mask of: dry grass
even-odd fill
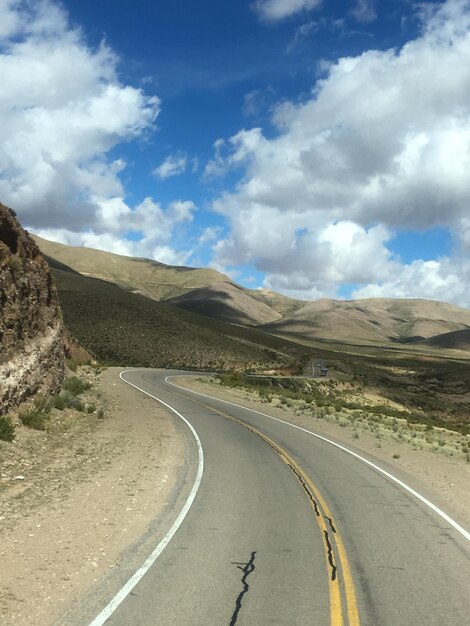
[[[360,385],[330,380],[314,379],[259,377],[248,377],[235,373],[219,377],[219,382],[230,387],[238,387],[255,394],[260,400],[278,408],[283,408],[297,415],[306,416],[312,419],[320,419],[350,430],[352,438],[357,439],[364,433],[368,433],[376,438],[377,448],[384,441],[403,443],[414,449],[426,450],[466,460],[470,459],[470,420],[458,422],[449,420],[447,428],[439,425],[445,422],[444,417],[425,411],[419,411],[402,403],[392,402],[385,396],[377,392],[370,394]]]

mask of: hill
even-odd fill
[[[44,255],[59,262],[83,275],[108,281],[125,288],[135,293],[140,293],[156,300],[162,300],[182,294],[194,289],[207,286],[222,281],[232,282],[227,276],[211,269],[202,269],[180,266],[171,266],[148,259],[128,257],[89,248],[68,246],[55,242],[51,242],[34,235],[34,239]]]
[[[176,367],[225,370],[242,368],[255,371],[295,366],[306,360],[308,351],[293,343],[273,337],[255,329],[247,329],[178,309],[170,305],[152,300],[140,294],[134,294],[111,283],[66,270],[62,269],[51,269],[58,289],[65,325],[83,346],[103,361],[133,366]]]
[[[286,313],[305,303],[297,301],[268,290],[249,290],[237,285],[227,276],[214,270],[172,266],[146,259],[134,258],[82,247],[73,247],[53,242],[34,236],[35,240],[48,259],[56,264],[60,263],[80,274],[112,282],[135,293],[139,293],[160,301],[167,300],[179,308],[232,323],[251,325],[265,324],[278,320]]]
[[[324,299],[314,302],[310,302],[282,320],[262,326],[264,331],[288,337],[321,338],[342,341],[380,343],[403,343],[424,339],[445,333],[470,328],[470,311],[453,305],[429,300],[413,299],[367,299],[352,301],[340,301]]]
[[[465,329],[434,336],[421,342],[422,343],[429,346],[449,349],[453,349],[470,351],[470,329]]]
[[[201,314],[231,323],[250,325],[266,324],[281,319],[281,314],[270,306],[252,296],[247,290],[231,282],[221,281],[207,287],[194,290],[175,298],[171,298],[167,302],[186,310]]]
[[[470,311],[445,303],[421,299],[367,299],[348,301],[326,299],[310,302],[295,300],[266,289],[250,290],[237,285],[226,276],[212,269],[198,269],[186,267],[174,267],[146,259],[131,258],[87,248],[75,248],[43,240],[35,237],[42,251],[58,267],[62,264],[84,275],[113,283],[135,294],[141,294],[159,301],[165,301],[183,311],[234,324],[256,327],[265,332],[297,341],[327,340],[369,345],[373,344],[393,346],[406,343],[426,346],[423,340],[470,328]],[[441,340],[437,339],[432,347],[439,348]]]
[[[251,290],[246,290],[252,297],[264,303],[277,312],[283,317],[290,315],[300,308],[308,304],[308,301],[296,300],[268,289],[262,288],[263,289]]]

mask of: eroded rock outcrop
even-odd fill
[[[60,388],[64,375],[63,323],[56,290],[46,262],[35,242],[21,226],[12,210],[0,204],[0,414],[3,414],[35,393],[40,392],[48,394]]]

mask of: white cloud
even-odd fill
[[[159,98],[146,96],[141,90],[120,84],[116,74],[117,58],[104,43],[96,51],[88,48],[79,30],[70,28],[63,10],[48,2],[25,3],[21,2],[3,2],[0,6],[0,17],[8,9],[12,26],[2,31],[0,59],[1,90],[0,95],[0,196],[3,201],[13,206],[30,225],[92,224],[97,208],[91,197],[95,194],[115,196],[123,191],[117,174],[126,166],[122,160],[109,162],[105,154],[119,142],[135,138],[151,126],[159,110]]]
[[[0,0],[0,75],[2,79],[0,100],[0,200],[16,210],[24,224],[34,232],[69,244],[92,246],[122,254],[148,256],[164,261],[183,261],[189,253],[182,255],[170,248],[176,231],[193,218],[194,204],[178,201],[164,209],[149,197],[133,208],[126,203],[120,175],[127,166],[123,159],[108,159],[108,152],[122,142],[133,140],[152,130],[154,121],[160,110],[158,97],[146,95],[141,89],[120,83],[117,72],[118,58],[104,42],[95,50],[88,46],[81,31],[70,26],[65,11],[57,4],[48,0],[25,2],[18,0]],[[128,231],[141,232],[141,241],[130,241],[125,237]]]
[[[226,141],[220,138],[214,143],[215,155],[214,159],[207,163],[204,170],[204,176],[210,177],[221,176],[225,174],[231,169],[245,165],[250,158],[256,154],[261,143],[265,141],[260,128],[256,128],[249,130],[241,130],[235,135],[231,137]]]
[[[364,23],[369,23],[374,21],[377,19],[376,2],[375,0],[355,0],[354,5],[350,12],[353,17],[358,21]]]
[[[300,104],[284,103],[276,107],[273,118],[279,133],[269,140],[260,129],[244,130],[219,145],[214,162],[219,173],[236,166],[244,168],[244,174],[234,192],[224,194],[216,200],[213,207],[231,222],[231,234],[214,248],[216,261],[233,264],[249,262],[266,271],[268,283],[311,293],[312,288],[328,294],[343,282],[356,282],[361,285],[380,284],[383,292],[409,269],[389,254],[387,245],[393,229],[425,229],[437,225],[451,230],[465,248],[470,238],[467,220],[470,204],[470,9],[469,0],[450,0],[436,8],[424,21],[421,35],[401,48],[383,51],[370,50],[356,57],[342,58],[330,66],[327,76],[317,82],[308,101]],[[428,297],[442,295],[447,299],[460,297],[457,292],[441,290],[436,282],[430,282]],[[439,272],[463,272],[462,263],[441,263]],[[402,292],[412,296],[422,288],[406,280]],[[323,265],[323,275],[314,268]]]
[[[220,236],[221,232],[221,228],[216,226],[212,226],[204,229],[201,235],[199,236],[198,241],[199,244],[202,245],[215,240]]]
[[[310,10],[321,4],[321,0],[257,0],[252,6],[261,17],[269,21],[278,21],[304,10]]]
[[[366,229],[348,220],[326,225],[322,228],[300,227],[305,223],[302,215],[254,211],[250,216],[246,215],[233,226],[231,235],[228,239],[220,241],[214,246],[217,262],[223,265],[254,264],[267,274],[267,286],[284,292],[290,290],[297,292],[304,290],[310,294],[312,288],[324,295],[333,295],[342,283],[367,283],[388,276],[396,264],[385,244],[392,236],[384,227],[378,226]]]
[[[366,285],[353,293],[353,297],[363,298],[368,297],[406,297],[425,298],[452,302],[463,307],[470,307],[470,296],[468,292],[468,285],[470,281],[470,260],[466,258],[443,259],[428,261],[418,260],[406,265],[402,266],[393,278],[379,283]]]
[[[154,169],[154,174],[163,180],[173,176],[179,175],[185,171],[187,167],[187,158],[186,154],[182,153],[176,153],[176,154],[168,156],[161,165]]]
[[[144,257],[170,264],[182,264],[188,261],[192,253],[189,248],[179,252],[168,245],[176,228],[192,221],[196,206],[190,201],[174,201],[166,209],[148,197],[132,210],[120,197],[105,199],[94,199],[99,205],[95,228],[79,232],[66,228],[35,228],[33,232],[44,238],[69,245],[90,247],[128,256]],[[128,239],[128,233],[138,234],[136,238]]]

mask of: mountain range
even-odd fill
[[[470,311],[451,304],[422,299],[390,299],[372,298],[352,301],[325,299],[310,302],[293,299],[266,289],[251,290],[238,285],[227,276],[215,270],[172,266],[146,259],[126,257],[102,251],[50,242],[34,236],[39,248],[58,269],[61,263],[68,271],[73,270],[83,276],[113,284],[132,294],[137,294],[191,314],[227,323],[251,328],[292,341],[310,344],[311,340],[328,340],[352,343],[390,345],[405,344],[469,351]]]

